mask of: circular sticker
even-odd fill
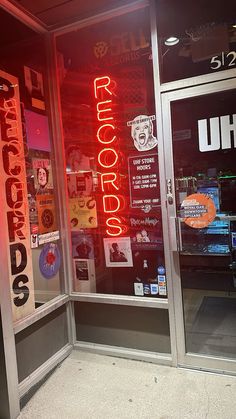
[[[185,223],[190,227],[199,229],[207,227],[215,218],[216,214],[216,208],[214,202],[208,195],[198,193],[196,194],[192,194],[185,198],[181,205],[180,214],[181,212],[181,218],[183,218]]]
[[[40,254],[39,259],[39,266],[41,273],[46,279],[50,279],[58,273],[60,267],[61,259],[59,250],[57,244],[53,243],[49,243],[45,244]]]
[[[54,221],[54,218],[53,213],[50,209],[46,209],[42,211],[41,219],[42,223],[45,228],[49,228],[53,225]]]
[[[165,274],[165,270],[164,266],[160,265],[159,267],[158,265],[157,271],[159,275],[164,275]]]

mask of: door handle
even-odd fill
[[[182,246],[181,227],[181,222],[179,218],[175,216],[170,216],[169,219],[169,223],[170,229],[169,227],[170,235],[170,246],[172,251],[178,252],[182,250]],[[172,206],[174,204],[173,191],[172,180],[173,179],[170,178],[166,179],[166,197],[168,205]],[[173,209],[172,207],[171,211],[172,213]]]
[[[169,222],[170,220],[169,226],[170,226],[169,230],[170,234],[170,245],[171,251],[175,252],[179,252],[182,251],[182,245],[181,226],[181,222],[180,218],[176,217],[169,217]]]

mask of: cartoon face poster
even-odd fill
[[[151,214],[143,215],[137,214],[131,215],[130,220],[130,228],[132,232],[131,237],[131,244],[132,250],[158,250],[163,247],[161,213],[161,207],[155,209],[155,214]]]
[[[139,151],[141,152],[146,151],[153,149],[157,146],[158,142],[157,138],[153,135],[153,122],[151,121],[155,120],[155,115],[150,116],[144,115],[139,115],[132,120],[127,122],[127,126],[131,126],[131,136],[133,140],[135,148]]]

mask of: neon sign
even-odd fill
[[[122,211],[124,199],[120,193],[119,195],[121,182],[120,175],[118,168],[119,162],[119,153],[117,152],[118,140],[116,133],[115,135],[116,128],[113,115],[112,116],[114,91],[112,87],[113,83],[108,75],[94,79],[94,95],[96,100],[97,120],[100,123],[96,134],[98,142],[104,147],[98,152],[98,163],[101,168],[100,180],[101,184],[101,189],[103,193],[102,202],[103,210],[106,217],[106,233],[110,236],[120,236],[126,229],[120,213]]]

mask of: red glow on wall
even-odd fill
[[[125,227],[119,214],[122,211],[121,200],[124,201],[120,195],[118,195],[120,187],[118,163],[119,165],[119,155],[116,148],[118,144],[118,139],[115,134],[116,128],[115,124],[107,121],[114,121],[113,110],[113,98],[114,94],[111,86],[115,85],[111,80],[109,76],[105,76],[94,79],[94,95],[97,100],[96,106],[97,114],[97,122],[101,122],[97,130],[97,134],[96,135],[99,143],[103,145],[107,145],[112,143],[113,148],[103,147],[98,154],[98,162],[103,172],[100,174],[101,188],[104,194],[102,198],[103,211],[105,215],[116,213],[116,216],[111,216],[106,219],[106,231],[107,235],[114,237],[121,235],[124,231]]]

